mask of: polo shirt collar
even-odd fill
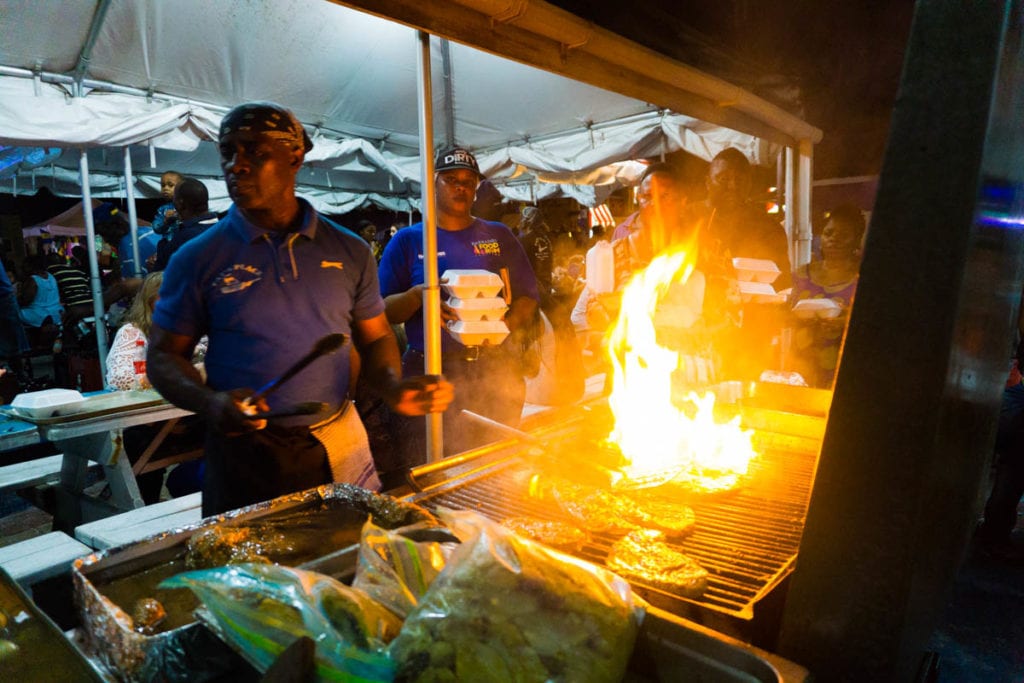
[[[248,220],[242,212],[236,205],[232,204],[228,213],[228,219],[244,239],[249,243],[253,243],[262,238],[264,234],[274,232],[257,226]],[[298,201],[303,214],[303,219],[301,225],[296,233],[311,240],[315,237],[318,220],[316,212],[306,199],[298,197]]]

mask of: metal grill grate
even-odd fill
[[[693,601],[640,584],[635,586],[651,601],[665,606],[681,600],[746,620],[753,619],[754,604],[775,587],[792,570],[802,534],[816,460],[816,451],[779,448],[780,440],[759,433],[763,454],[752,463],[746,483],[737,491],[686,500],[697,516],[694,532],[675,546],[698,561],[711,574],[708,588],[701,598]],[[547,519],[569,519],[555,503],[531,497],[528,493],[529,479],[537,472],[535,458],[521,446],[488,465],[466,469],[465,459],[460,464],[462,474],[436,484],[412,499],[425,506],[475,510],[497,521],[516,515],[526,515]],[[603,564],[615,537],[599,534],[577,555],[598,564]],[[552,454],[580,438],[571,431],[546,442],[544,450]]]

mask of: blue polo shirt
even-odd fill
[[[508,227],[501,223],[487,221],[477,218],[468,228],[456,231],[437,230],[438,267],[439,276],[449,269],[481,269],[496,273],[503,267],[508,268],[513,299],[528,297],[539,301],[536,279],[524,249]],[[379,265],[381,291],[384,297],[405,291],[414,285],[424,283],[424,260],[422,244],[423,224],[418,223],[401,230],[388,242]],[[424,352],[423,319],[422,308],[405,323],[406,331],[410,347]],[[442,353],[455,350],[463,346],[447,334],[442,334]]]
[[[234,205],[222,220],[182,246],[169,261],[153,317],[154,322],[170,332],[196,338],[209,335],[209,346],[205,360],[208,385],[215,389],[258,388],[281,373],[310,350],[315,341],[327,334],[340,332],[351,336],[353,321],[373,318],[385,310],[377,279],[376,263],[367,244],[359,237],[316,213],[308,203],[300,199],[305,218],[299,231],[281,234],[254,226]],[[323,401],[337,407],[345,398],[349,384],[349,344],[340,350],[313,363],[268,399],[271,409],[284,408],[305,401]],[[320,417],[288,419],[289,424],[310,423]]]

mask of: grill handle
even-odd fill
[[[505,434],[519,439],[525,442],[535,445],[539,443],[538,439],[528,433],[492,419],[468,410],[462,409],[461,414],[472,421],[494,429]]]

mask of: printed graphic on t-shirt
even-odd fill
[[[262,279],[262,271],[254,266],[242,264],[236,264],[221,272],[214,281],[214,285],[222,294],[229,294],[243,291]]]
[[[500,244],[496,238],[471,242],[474,255],[501,256],[501,251]]]
[[[533,243],[534,257],[537,261],[543,261],[551,259],[551,246],[548,240],[544,239],[538,239]]]

